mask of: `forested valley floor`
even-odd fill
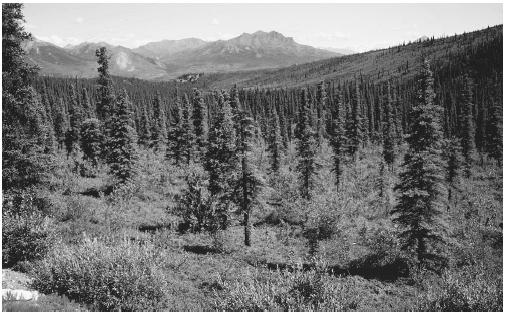
[[[502,25],[471,33],[398,46],[384,50],[264,72],[203,75],[201,81],[183,83],[143,81],[110,76],[107,49],[96,50],[98,79],[42,78],[26,60],[21,43],[30,37],[21,27],[22,5],[3,4],[3,70],[3,156],[2,265],[30,276],[30,287],[46,295],[46,302],[13,305],[5,301],[3,310],[191,311],[503,311],[502,54]]]

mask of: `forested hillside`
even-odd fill
[[[46,294],[61,294],[91,310],[106,311],[503,311],[502,79],[502,27],[338,58],[276,70],[200,76],[195,82],[157,82],[111,76],[110,54],[106,47],[96,48],[97,79],[42,78],[28,62],[21,44],[31,36],[22,29],[22,5],[3,3],[3,158],[2,265],[23,271],[33,278],[32,288]]]

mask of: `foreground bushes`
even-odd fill
[[[321,270],[315,270],[306,272],[300,271],[291,272],[285,271],[269,272],[263,276],[259,273],[240,281],[218,283],[224,290],[216,292],[215,311],[246,311],[250,312],[271,311],[294,311],[298,312],[315,311],[349,311],[357,308],[359,294],[354,293],[344,281],[340,281]]]
[[[439,311],[461,312],[503,312],[503,282],[500,274],[494,274],[480,265],[464,266],[461,270],[451,270],[445,272],[440,280],[439,288],[431,284],[425,294],[421,295],[418,307],[418,311],[441,312]]]
[[[15,266],[21,262],[32,261],[43,258],[54,242],[54,231],[51,220],[36,210],[34,213],[24,213],[14,214],[4,212],[2,216],[2,266],[7,267]]]
[[[70,299],[90,305],[96,311],[157,311],[166,308],[167,304],[166,290],[167,284],[163,277],[161,266],[164,261],[151,244],[141,246],[127,242],[122,242],[113,246],[108,246],[103,243],[86,239],[83,243],[73,246],[60,245],[54,248],[45,259],[36,263],[32,271],[34,288],[46,294],[55,293],[67,295]]]

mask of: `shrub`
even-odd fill
[[[54,242],[54,231],[51,219],[48,218],[37,211],[30,213],[27,212],[18,214],[13,214],[5,211],[2,216],[2,265],[5,267],[10,267],[22,262],[38,260],[44,257]]]
[[[167,283],[163,277],[162,270],[163,260],[152,244],[138,245],[127,242],[122,242],[113,246],[108,246],[100,242],[85,239],[81,244],[72,246],[60,245],[50,252],[46,258],[36,263],[32,270],[33,280],[33,287],[43,293],[55,293],[67,295],[70,299],[90,305],[95,311],[154,311],[161,310],[167,307],[167,298],[166,293]]]
[[[294,311],[298,312],[313,311],[348,311],[357,308],[359,301],[356,297],[360,294],[353,293],[346,283],[326,274],[324,270],[318,269],[305,272],[298,270],[293,272],[283,271],[270,272],[264,277],[258,272],[252,277],[248,277],[243,281],[221,282],[217,285],[223,289],[215,292],[215,311],[222,311]]]
[[[493,274],[485,269],[481,264],[477,266],[466,266],[457,271],[452,270],[444,272],[442,276],[440,286],[437,288],[430,287],[425,293],[420,296],[418,306],[418,311],[425,311],[436,312],[445,311],[456,312],[460,311],[469,312],[503,312],[503,283],[501,274]]]

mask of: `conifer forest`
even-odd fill
[[[115,73],[117,51],[105,44],[93,47],[90,55],[93,75],[51,75],[37,58],[46,57],[60,67],[77,57],[56,46],[43,46],[29,33],[23,4],[3,3],[2,12],[2,291],[7,271],[30,278],[25,290],[39,292],[40,297],[16,302],[3,292],[3,311],[302,311],[488,311],[503,312],[503,184],[502,179],[503,25],[497,25],[458,34],[414,40],[386,48],[342,55],[326,56],[285,66],[227,71],[194,71],[176,79],[152,79]],[[273,41],[283,34],[258,32],[250,36],[268,36]],[[39,45],[29,49],[29,41]]]

